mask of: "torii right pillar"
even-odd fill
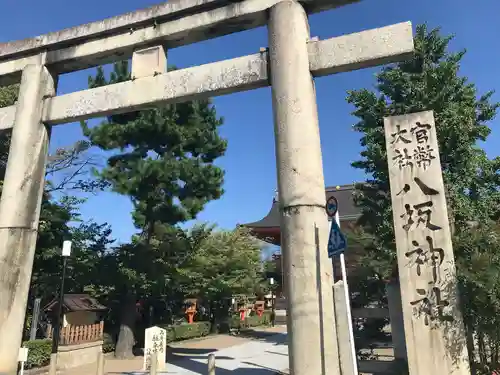
[[[315,90],[311,74],[307,44],[310,36],[307,16],[301,5],[295,1],[285,0],[273,6],[270,10],[268,29],[270,65],[275,131],[282,234],[281,242],[288,308],[287,313],[288,321],[290,373],[296,375],[340,375],[332,286],[332,267],[327,255],[328,221],[325,210],[325,191]]]

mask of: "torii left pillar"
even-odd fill
[[[38,231],[39,217],[44,186],[50,131],[41,121],[44,97],[55,96],[55,80],[43,65],[27,65],[23,70],[5,177],[0,202],[0,283],[3,287],[0,291],[0,350],[0,374],[13,375],[17,373],[17,365],[18,353],[21,346],[23,321],[24,321]]]

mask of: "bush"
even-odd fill
[[[50,361],[51,352],[52,348],[52,340],[48,339],[43,339],[39,340],[35,340],[24,342],[23,345],[24,347],[28,348],[28,358],[24,368],[28,369],[36,367],[42,367],[48,365]]]
[[[37,368],[42,367],[49,365],[52,348],[52,339],[40,339],[38,340],[27,341],[23,343],[23,347],[28,348],[28,359],[25,365],[25,369]],[[115,343],[110,334],[105,333],[104,335],[103,352],[106,353],[114,351],[115,347]]]
[[[111,334],[107,333],[104,333],[102,350],[104,354],[105,353],[109,353],[114,351],[115,349],[115,344],[116,344]]]
[[[263,315],[260,317],[257,315],[253,315],[246,317],[244,321],[241,321],[239,316],[233,316],[231,319],[231,328],[236,329],[245,329],[247,328],[268,325],[271,323],[271,311],[264,311]]]
[[[211,323],[207,321],[203,321],[199,322],[195,322],[191,324],[185,323],[179,325],[167,326],[161,326],[161,328],[166,329],[167,333],[167,342],[179,341],[188,339],[207,336],[210,332],[211,328]]]

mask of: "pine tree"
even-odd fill
[[[485,124],[494,118],[499,103],[489,103],[493,92],[489,92],[477,99],[475,86],[459,75],[460,62],[466,52],[451,53],[446,51],[451,38],[439,35],[439,28],[428,32],[425,24],[417,27],[415,39],[415,54],[414,59],[385,68],[377,76],[376,93],[368,90],[350,91],[347,100],[357,108],[353,113],[360,120],[353,129],[361,133],[362,159],[353,163],[352,167],[364,170],[371,178],[358,186],[356,201],[362,211],[361,224],[367,232],[375,235],[377,252],[375,261],[383,259],[380,271],[387,276],[394,264],[395,248],[383,122],[383,117],[427,110],[434,110],[443,174],[447,195],[449,215],[455,230],[466,230],[470,221],[497,220],[500,214],[500,203],[498,171],[500,158],[489,160],[484,151],[477,143],[485,140],[492,130]]]
[[[219,137],[218,128],[222,123],[222,119],[217,117],[215,107],[205,100],[170,105],[160,108],[112,116],[99,126],[89,130],[84,124],[85,133],[93,144],[104,150],[121,150],[117,154],[109,158],[107,167],[99,172],[101,178],[109,183],[113,191],[130,197],[134,205],[134,223],[150,240],[156,224],[175,225],[195,218],[209,201],[220,198],[223,192],[222,188],[224,172],[213,163],[219,157],[224,155],[227,145],[226,141]],[[109,80],[105,80],[104,71],[100,67],[95,78],[89,77],[89,88],[126,81],[130,79],[128,61],[115,64]]]
[[[383,121],[383,117],[428,110],[434,111],[449,216],[454,236],[454,247],[457,264],[465,318],[469,333],[473,330],[484,335],[486,323],[478,320],[477,316],[483,314],[498,327],[498,320],[491,318],[500,311],[494,302],[500,297],[500,279],[485,272],[484,259],[490,259],[490,266],[496,270],[493,274],[499,275],[500,267],[496,253],[500,244],[498,226],[500,215],[500,158],[489,159],[478,143],[486,140],[491,131],[487,123],[494,118],[500,103],[491,103],[492,91],[478,97],[476,87],[458,74],[465,51],[453,53],[447,50],[452,37],[441,36],[439,29],[428,30],[424,24],[416,29],[414,57],[408,61],[384,68],[376,77],[375,91],[361,90],[349,92],[347,100],[355,106],[354,114],[359,120],[353,129],[361,133],[362,159],[351,164],[354,168],[361,169],[371,177],[365,183],[357,185],[356,202],[363,212],[359,223],[371,240],[364,261],[378,278],[397,277],[397,266]],[[500,343],[500,331],[496,338],[496,343]]]
[[[120,282],[119,291],[124,301],[123,317],[115,353],[117,357],[131,357],[134,340],[134,328],[135,304],[138,298],[169,290],[173,293],[175,266],[178,261],[174,247],[179,242],[170,240],[184,236],[175,225],[194,219],[209,201],[220,198],[223,193],[222,187],[224,174],[214,163],[217,158],[224,155],[228,143],[218,135],[218,127],[224,122],[217,116],[215,107],[207,100],[168,105],[158,108],[111,116],[100,125],[90,130],[83,122],[84,133],[94,145],[106,151],[116,151],[109,159],[106,167],[97,172],[101,180],[107,182],[113,191],[131,198],[134,207],[133,218],[140,235],[131,244],[116,250],[122,253],[116,255],[121,263],[118,271]],[[98,68],[96,76],[89,78],[89,88],[131,80],[127,61],[114,64],[113,72],[107,80],[102,68]],[[135,260],[140,258],[151,260],[138,266]],[[143,283],[144,277],[148,279],[146,291]]]

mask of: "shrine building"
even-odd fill
[[[353,194],[354,192],[354,185],[346,185],[326,187],[325,196],[325,206],[327,198],[334,196],[338,202],[338,210],[341,230],[346,233],[354,228],[360,215],[360,210],[355,206]],[[242,224],[242,226],[250,229],[252,234],[261,240],[271,244],[279,246],[281,238],[280,223],[279,198],[277,193],[272,201],[272,205],[267,215],[258,221]],[[356,261],[356,254],[358,254],[360,249],[348,242],[348,246],[345,255],[348,276],[352,272]],[[276,254],[272,257],[276,262],[276,266],[281,277],[282,277],[281,266],[281,254]],[[336,261],[334,274],[336,280],[341,278],[340,267]]]

